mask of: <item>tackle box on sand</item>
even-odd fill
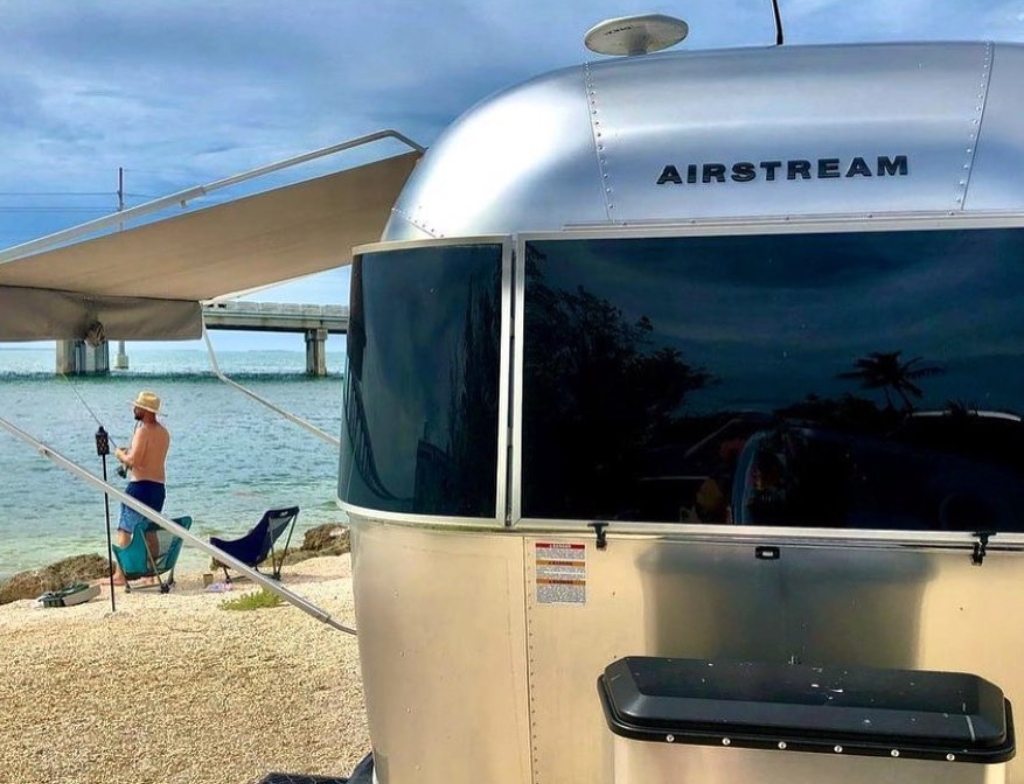
[[[1006,764],[1014,755],[1015,745],[1010,705],[999,688],[978,676],[960,673],[730,662],[628,656],[609,665],[598,680],[598,689],[611,735],[614,784],[707,784],[824,782],[830,784],[1003,784]]]
[[[90,586],[84,583],[75,583],[61,590],[46,592],[36,599],[45,607],[65,607],[80,604],[88,601],[99,595],[100,591],[99,587],[94,585]]]

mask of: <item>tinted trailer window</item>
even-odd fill
[[[1024,309],[1024,230],[970,230],[633,239],[535,241],[526,245],[522,423],[523,517],[887,529],[1024,530]]]
[[[500,319],[502,247],[494,245],[428,247],[367,254],[355,259],[352,272],[348,357],[339,480],[339,498],[353,505],[390,512],[469,517],[496,517],[496,505]]]

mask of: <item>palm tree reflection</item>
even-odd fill
[[[882,389],[885,395],[888,409],[894,408],[890,394],[890,390],[898,395],[903,403],[903,411],[910,414],[914,409],[910,396],[919,399],[923,396],[923,390],[914,382],[919,379],[944,373],[945,369],[935,366],[921,365],[922,357],[916,357],[905,362],[900,361],[902,351],[886,352],[875,351],[854,361],[855,370],[839,373],[838,378],[843,379],[860,380],[863,389]]]

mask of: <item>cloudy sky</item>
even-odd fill
[[[605,18],[655,12],[685,17],[692,30],[683,48],[769,45],[775,40],[770,0],[694,0],[652,3],[648,0],[463,0],[412,3],[407,0],[176,0],[0,0],[0,140],[0,249],[116,211],[119,167],[124,169],[124,204],[128,207],[384,128],[395,128],[426,147],[455,116],[490,93],[544,71],[593,59],[582,43],[584,31]],[[780,0],[787,44],[908,39],[988,39],[1024,41],[1024,0]],[[342,303],[348,292],[344,273],[328,273],[326,278],[292,284],[260,295],[265,300]],[[402,151],[386,142],[361,155],[339,156],[291,173],[291,178],[303,178]]]

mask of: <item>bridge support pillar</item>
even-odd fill
[[[115,361],[115,368],[121,370],[125,370],[129,369],[129,359],[126,353],[124,340],[118,342],[118,349]]]
[[[328,329],[305,329],[306,353],[306,374],[321,377],[327,376],[326,355],[326,342],[328,335]]]
[[[80,375],[101,375],[109,373],[109,344],[105,341],[94,347],[79,338],[72,340],[60,340],[56,342],[56,370],[57,374]]]

